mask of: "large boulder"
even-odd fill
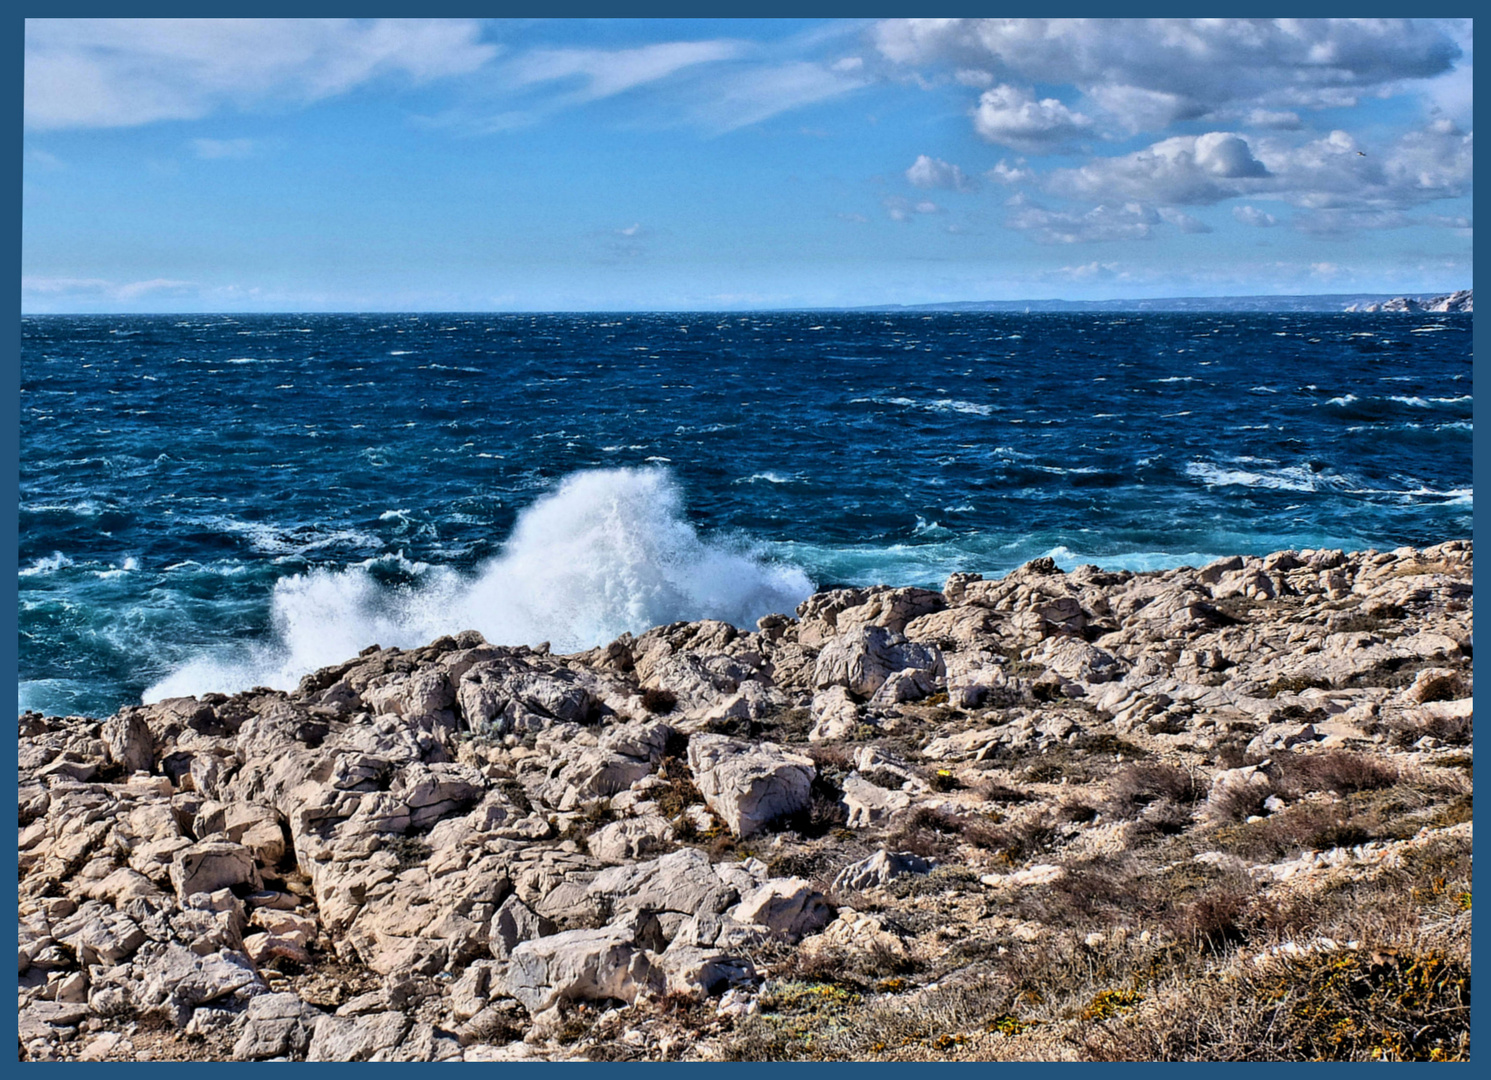
[[[124,767],[127,772],[151,771],[154,763],[155,744],[153,735],[144,717],[134,710],[124,710],[104,721],[100,733],[109,760]]]
[[[817,768],[811,758],[786,751],[774,743],[751,744],[719,735],[694,735],[688,746],[688,761],[695,783],[708,805],[738,838],[752,835],[776,819],[806,808],[810,800],[810,788]]]
[[[823,928],[835,915],[822,894],[804,879],[794,877],[770,880],[745,895],[728,914],[738,922],[762,926],[778,937],[793,941]]]
[[[652,954],[662,950],[664,943],[656,916],[638,912],[598,929],[573,930],[521,943],[512,952],[504,979],[506,992],[524,1005],[532,1015],[544,1011],[561,1000],[598,1000],[619,999],[631,1004],[643,990],[661,990],[667,979]]]
[[[909,641],[899,634],[874,625],[866,625],[839,635],[827,643],[819,654],[814,672],[814,685],[820,689],[838,685],[861,697],[870,697],[894,674],[909,671],[925,672],[932,680],[945,674],[945,666],[939,650],[933,646]]]
[[[239,887],[256,890],[262,886],[253,852],[239,843],[209,840],[187,846],[176,852],[170,870],[171,883],[181,901],[195,893],[211,893],[221,889]]]

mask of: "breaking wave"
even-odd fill
[[[496,644],[550,643],[555,652],[572,652],[668,622],[712,618],[748,627],[768,612],[789,612],[813,591],[813,584],[798,567],[771,562],[742,538],[702,538],[685,517],[682,492],[670,473],[656,467],[576,472],[522,512],[502,553],[470,574],[412,563],[402,568],[408,583],[391,586],[379,582],[371,562],[338,570],[314,570],[278,580],[271,595],[271,640],[232,651],[197,656],[145,691],[144,700],[213,691],[232,692],[257,685],[289,689],[307,672],[346,660],[370,644],[410,648],[465,629],[475,629]]]

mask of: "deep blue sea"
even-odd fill
[[[832,583],[938,584],[955,569],[997,575],[1035,557],[1142,570],[1291,547],[1387,548],[1472,536],[1472,317],[1468,315],[1332,314],[805,314],[26,317],[22,326],[19,707],[100,715],[144,698],[295,683],[303,672],[348,658],[369,644],[413,646],[470,627],[499,643],[541,642],[569,651],[672,620],[717,616],[745,626]]]

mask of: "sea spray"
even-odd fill
[[[814,587],[801,569],[767,561],[743,539],[701,537],[685,517],[683,494],[673,475],[660,467],[575,472],[522,512],[500,555],[467,576],[442,567],[409,566],[410,585],[381,586],[366,565],[292,575],[276,583],[271,596],[271,639],[192,659],[144,692],[145,701],[210,691],[233,692],[258,684],[288,690],[307,672],[345,660],[370,644],[411,648],[462,629],[476,629],[495,644],[535,644],[547,640],[557,652],[576,651],[667,622],[711,618],[747,627],[770,612],[790,612]]]

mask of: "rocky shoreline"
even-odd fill
[[[577,655],[492,646],[470,631],[414,650],[372,648],[285,691],[172,699],[99,719],[22,714],[19,721],[19,1053],[22,1060],[1010,1059],[1221,1058],[1457,1059],[1469,1055],[1472,698],[1472,544],[1384,552],[1296,551],[1139,575],[1032,562],[997,581],[956,573],[943,587],[828,590],[746,632],[716,621],[669,625]]]

